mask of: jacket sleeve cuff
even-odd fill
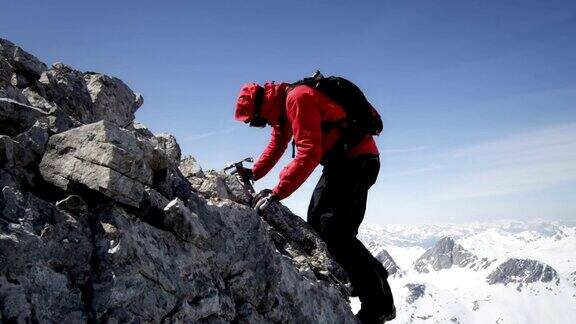
[[[281,200],[287,197],[289,195],[287,195],[280,190],[278,186],[276,186],[276,187],[272,189],[272,191],[274,195],[279,200]]]
[[[256,181],[263,177],[263,176],[260,171],[261,170],[257,168],[253,168],[252,171],[253,176],[253,180]]]

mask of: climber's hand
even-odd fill
[[[245,183],[249,183],[254,180],[254,175],[252,169],[243,167],[244,166],[238,166],[231,174],[237,175],[236,176],[241,182]]]
[[[267,208],[268,205],[272,202],[277,202],[278,200],[277,198],[272,191],[273,190],[268,189],[264,189],[254,196],[252,203],[252,208],[257,211],[261,211]]]

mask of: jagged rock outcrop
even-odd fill
[[[434,247],[428,250],[420,257],[415,261],[414,268],[421,273],[428,273],[432,269],[436,271],[443,269],[448,269],[455,265],[462,267],[474,265],[478,258],[470,252],[465,249],[460,245],[455,243],[453,239],[449,237],[444,237],[437,242]]]
[[[404,276],[406,272],[399,267],[393,258],[388,252],[385,245],[381,242],[372,240],[365,244],[367,248],[370,252],[385,268],[388,272],[390,276],[394,277],[398,277],[400,278]]]
[[[179,168],[182,173],[194,188],[206,198],[221,199],[229,199],[242,204],[249,204],[251,200],[251,196],[243,184],[237,180],[237,178],[222,171],[216,171],[212,170],[204,172],[196,160],[192,156],[187,156],[181,162]]]
[[[21,77],[30,78],[29,83],[37,79],[46,69],[46,65],[33,56],[11,42],[5,39],[0,39],[0,54],[1,60],[7,63],[4,67],[16,73]]]
[[[152,186],[154,173],[167,167],[167,157],[155,150],[151,143],[138,140],[136,136],[112,123],[104,121],[94,123],[71,129],[65,132],[51,136],[45,153],[40,164],[40,171],[44,179],[65,190],[69,190],[69,186],[81,184],[91,189],[98,191],[115,200],[138,208],[143,199],[145,186]]]
[[[538,282],[551,283],[559,284],[559,277],[557,271],[548,265],[536,260],[510,258],[501,264],[487,276],[487,282],[490,284],[514,284],[518,283],[517,289],[521,291],[523,285]]]
[[[143,104],[142,96],[133,92],[123,82],[118,79],[91,72],[85,73],[75,70],[61,63],[54,63],[49,70],[44,71],[38,81],[39,89],[46,94],[45,98],[61,108],[64,112],[80,122],[85,124],[101,120],[105,120],[125,127],[134,120],[134,112]]]
[[[378,261],[380,261],[385,268],[391,276],[397,276],[402,277],[403,275],[398,266],[390,254],[384,249],[383,249],[375,256]]]
[[[181,151],[174,137],[167,134],[154,135],[133,118],[143,99],[118,79],[95,73],[84,73],[57,63],[50,68],[12,43],[0,38],[0,255],[0,322],[81,322],[318,323],[356,323],[348,303],[347,279],[341,268],[329,257],[325,245],[304,221],[279,204],[272,204],[261,216],[245,205],[251,196],[235,177],[214,171],[203,171],[191,157],[180,161]]]

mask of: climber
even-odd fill
[[[329,252],[347,273],[353,286],[353,293],[359,297],[362,304],[357,316],[362,323],[380,323],[395,318],[396,312],[387,279],[388,273],[356,237],[358,229],[364,217],[368,189],[375,183],[379,170],[379,152],[372,136],[364,134],[354,146],[334,153],[341,144],[345,130],[341,122],[346,119],[347,113],[343,107],[309,82],[301,82],[293,84],[270,82],[261,86],[253,82],[242,86],[237,100],[235,118],[254,127],[272,126],[270,142],[251,169],[246,168],[239,173],[251,180],[259,180],[267,174],[282,156],[292,138],[296,151],[291,162],[281,170],[279,183],[274,188],[261,190],[253,199],[253,206],[257,209],[271,201],[279,201],[291,195],[310,175],[319,163],[324,166],[322,175],[313,193],[308,210],[307,221],[326,242]],[[326,127],[339,123],[339,127]],[[322,74],[313,76],[323,78]]]

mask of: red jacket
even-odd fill
[[[279,183],[273,190],[274,194],[280,199],[286,198],[302,185],[320,162],[323,156],[336,142],[340,136],[340,131],[337,127],[327,131],[322,131],[321,127],[322,121],[336,121],[345,118],[345,112],[343,108],[327,96],[315,89],[305,85],[296,87],[287,94],[284,107],[285,111],[285,121],[273,127],[270,142],[253,167],[255,180],[260,179],[268,173],[283,155],[293,136],[297,149],[295,158],[281,171]],[[372,136],[368,135],[360,143],[349,151],[348,157],[364,154],[379,154],[376,144]],[[276,98],[270,98],[267,87],[265,101],[277,102]],[[275,95],[283,95],[282,91],[274,91]],[[285,84],[275,86],[285,90]]]

